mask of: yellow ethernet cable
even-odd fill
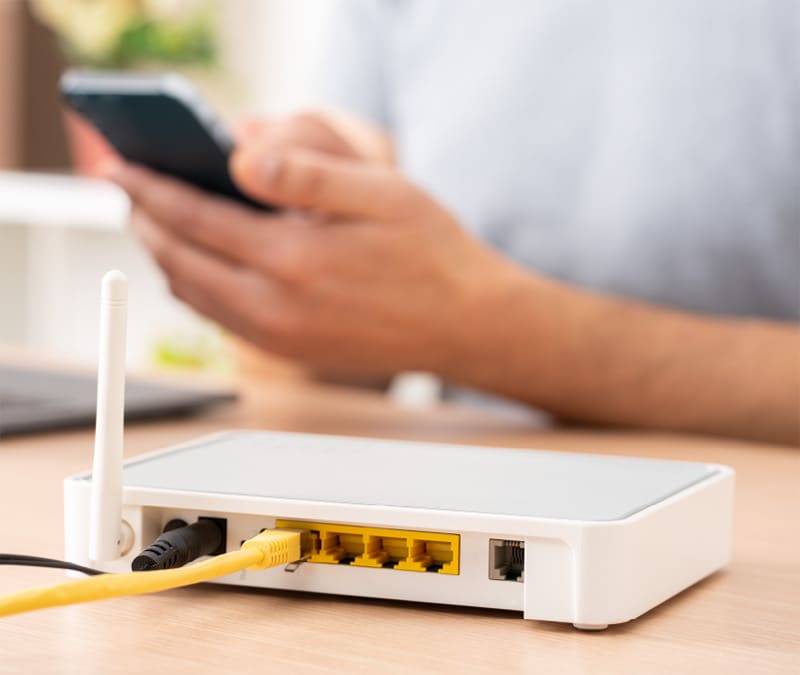
[[[180,568],[115,574],[104,574],[48,587],[17,592],[0,598],[0,617],[46,608],[125,596],[158,592],[211,580],[246,569],[261,570],[289,563],[301,559],[301,532],[289,530],[265,530],[256,536],[244,542],[240,550],[219,555],[204,561]]]

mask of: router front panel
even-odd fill
[[[571,622],[587,628],[630,620],[724,565],[730,556],[733,474],[727,467],[639,459],[264,432],[230,432],[140,458],[126,465],[123,518],[132,526],[136,542],[121,560],[102,566],[110,571],[128,571],[132,557],[158,537],[165,523],[176,517],[191,523],[203,516],[225,519],[228,551],[265,528],[281,527],[310,530],[314,550],[308,560],[287,570],[245,571],[219,581],[228,584],[519,610],[528,618]],[[91,480],[85,475],[68,479],[65,484],[66,558],[87,565]]]

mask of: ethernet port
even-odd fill
[[[365,549],[363,536],[359,534],[341,533],[333,536],[336,542],[333,546],[334,549],[343,551],[343,555],[339,562],[341,564],[351,564],[357,558],[363,554]]]
[[[524,541],[514,540],[489,539],[489,580],[516,581],[521,583],[524,579]]]
[[[400,562],[408,557],[409,549],[407,540],[404,538],[383,537],[374,539],[375,544],[371,546],[368,543],[368,549],[374,549],[368,551],[368,555],[373,558],[384,567],[389,568],[394,568]]]
[[[361,534],[345,532],[329,531],[323,534],[318,534],[319,540],[319,557],[321,561],[328,562],[333,562],[341,564],[352,564],[353,561],[364,553],[364,540]]]

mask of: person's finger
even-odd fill
[[[254,342],[262,341],[267,338],[265,327],[258,319],[260,306],[269,301],[269,282],[247,269],[234,266],[172,235],[167,231],[144,219],[137,225],[137,234],[165,274],[173,295],[190,305],[201,313],[239,335]]]
[[[256,141],[269,130],[273,122],[264,118],[254,117],[245,117],[238,121],[233,128],[233,135],[234,139],[237,144]]]
[[[237,145],[256,145],[264,152],[276,153],[292,148],[304,148],[338,156],[357,158],[358,154],[347,140],[321,115],[311,112],[306,112],[279,119],[269,120],[254,118],[242,120],[236,130]]]
[[[300,220],[299,214],[270,216],[205,193],[189,185],[143,168],[124,164],[108,167],[107,176],[127,191],[135,205],[161,226],[168,229],[175,235],[202,247],[216,252],[238,262],[251,265],[263,262],[264,253],[273,245],[278,234],[277,226],[284,232]]]
[[[421,193],[392,170],[383,166],[335,157],[307,150],[297,149],[271,153],[258,148],[241,148],[232,156],[231,173],[234,180],[245,193],[257,200],[282,206],[312,209],[337,215],[398,220],[406,216],[414,206],[418,206]]]

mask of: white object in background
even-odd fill
[[[98,365],[96,425],[91,500],[91,521],[89,554],[92,561],[109,561],[118,559],[121,553],[122,533],[122,471],[124,419],[125,367],[127,308],[127,279],[120,271],[108,271],[103,278],[101,296],[100,341]]]
[[[324,58],[322,52],[327,23],[336,10],[335,4],[322,0],[253,0],[246,2],[232,2],[220,3],[219,31],[222,63],[228,79],[238,83],[240,98],[250,112],[272,115],[282,115],[319,104],[316,88],[317,71]],[[225,113],[225,101],[213,101]]]
[[[122,230],[127,226],[130,215],[130,201],[125,192],[111,183],[104,180],[63,175],[0,171],[0,225],[21,225],[87,229]]]
[[[442,383],[440,379],[432,374],[423,372],[406,372],[396,375],[392,380],[388,392],[388,396],[393,403],[401,407],[409,409],[422,409],[429,408],[439,403],[442,397]]]

